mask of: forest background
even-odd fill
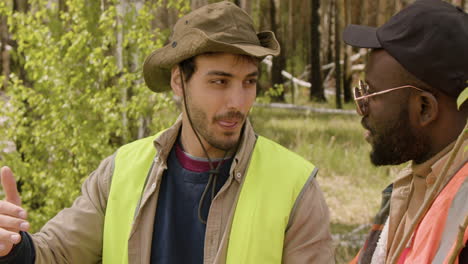
[[[0,162],[13,168],[18,179],[23,205],[28,211],[33,231],[39,230],[41,226],[61,209],[70,205],[79,193],[81,183],[103,158],[111,154],[122,144],[150,135],[170,125],[178,115],[178,106],[171,93],[156,94],[149,91],[142,80],[141,63],[151,51],[167,43],[171,28],[179,17],[196,8],[215,1],[203,0],[8,0],[0,2]],[[258,31],[273,30],[282,46],[281,56],[263,61],[257,103],[251,114],[251,119],[258,133],[273,139],[304,156],[320,168],[318,179],[330,207],[333,233],[337,250],[337,263],[344,263],[353,257],[362,244],[370,222],[379,205],[381,191],[393,178],[400,167],[373,167],[368,158],[370,148],[364,140],[359,118],[354,112],[351,89],[362,75],[367,51],[354,49],[341,43],[341,34],[344,27],[350,23],[378,26],[414,0],[232,0],[253,17]],[[468,9],[467,0],[454,0],[449,2]]]

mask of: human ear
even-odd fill
[[[418,121],[420,126],[426,126],[432,122],[432,121],[436,120],[439,114],[438,103],[438,102],[434,95],[428,92],[421,92],[417,99],[418,106],[419,110]]]
[[[171,87],[175,95],[181,97],[183,96],[183,92],[180,68],[176,64],[171,70]]]

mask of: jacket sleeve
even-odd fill
[[[35,254],[35,263],[39,264],[46,263],[97,263],[101,262],[104,219],[106,207],[114,165],[115,154],[102,161],[97,170],[92,173],[85,181],[82,186],[82,193],[74,202],[72,206],[61,211],[53,218],[44,225],[40,232],[31,235],[34,246]]]
[[[283,264],[290,264],[322,263],[324,264],[335,263],[334,257],[334,253],[330,229],[329,210],[324,198],[323,194],[317,182],[312,174],[298,198],[291,214],[290,222],[286,231],[285,237],[283,257]]]

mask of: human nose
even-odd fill
[[[231,87],[230,91],[227,95],[227,104],[228,108],[233,109],[242,109],[246,101],[247,92],[245,90],[242,82],[235,82]]]

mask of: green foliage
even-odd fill
[[[167,36],[151,26],[155,11],[162,3],[145,2],[141,7],[132,2],[120,9],[119,1],[111,1],[102,6],[104,2],[91,0],[66,0],[66,10],[61,10],[55,5],[46,0],[31,1],[31,11],[25,13],[13,12],[2,0],[0,4],[0,14],[8,17],[9,29],[18,45],[12,56],[22,59],[24,69],[27,74],[26,79],[12,73],[6,92],[9,101],[0,104],[0,116],[9,117],[0,134],[0,140],[8,139],[16,144],[16,152],[2,154],[3,163],[13,169],[19,182],[24,206],[28,211],[33,230],[36,230],[59,210],[70,205],[80,191],[79,187],[87,175],[98,166],[100,160],[111,154],[121,145],[142,136],[146,136],[168,126],[175,115],[174,106],[168,94],[154,94],[146,88],[142,78],[141,66],[145,57],[154,49],[162,46]],[[183,1],[173,1],[177,8]]]
[[[258,96],[256,99],[256,102],[261,103],[267,104],[271,103],[272,99],[273,98],[279,96],[283,93],[284,89],[284,88],[283,84],[275,84],[274,87],[270,87],[262,96]]]
[[[463,91],[459,96],[457,100],[457,104],[458,108],[460,108],[462,104],[468,100],[468,87],[463,90]]]
[[[170,1],[160,0],[158,1],[161,5],[164,2],[168,2],[167,5],[168,8],[173,8],[179,11],[179,16],[181,16],[190,11],[190,1],[182,0],[174,0]]]

